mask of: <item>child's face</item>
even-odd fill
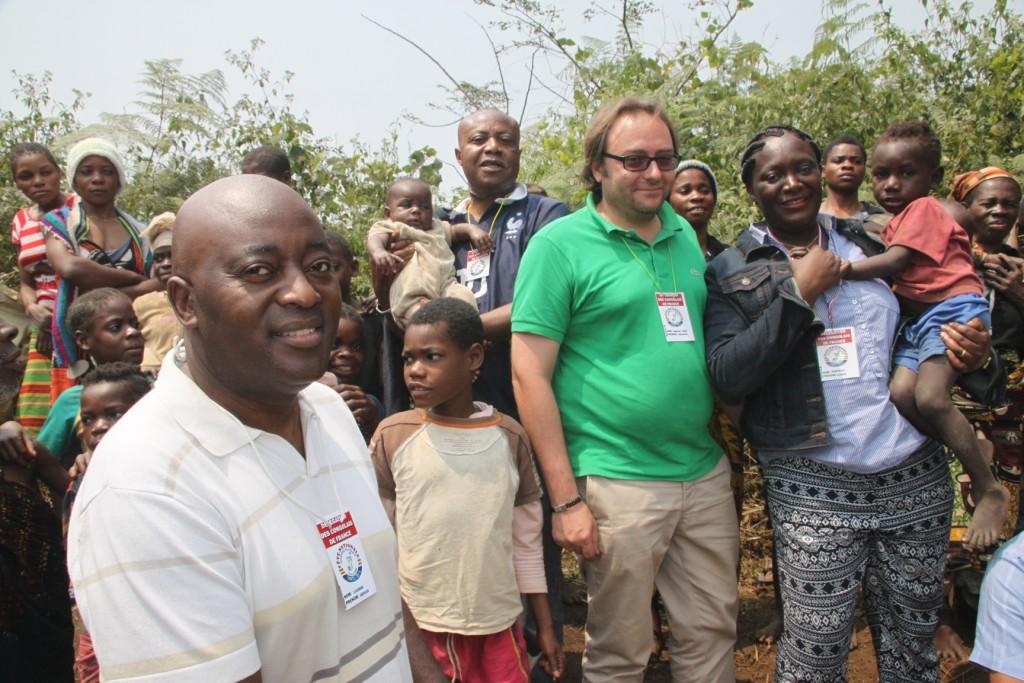
[[[60,203],[60,185],[61,175],[59,170],[45,155],[37,153],[29,153],[17,157],[15,161],[14,178],[15,185],[28,199],[39,205],[41,209],[49,210],[55,208]]]
[[[423,183],[413,183],[402,183],[392,189],[384,215],[391,220],[403,223],[419,230],[429,230],[432,224],[433,213],[430,187]]]
[[[166,289],[167,283],[172,274],[172,245],[164,245],[153,250],[153,274],[159,281],[163,289]]]
[[[340,319],[338,325],[335,341],[330,356],[329,370],[337,379],[340,384],[356,384],[359,376],[364,359],[364,331],[361,321],[350,319]]]
[[[94,450],[102,438],[137,400],[127,382],[100,382],[84,387],[81,396],[80,413],[83,436],[83,441],[90,451]]]
[[[137,365],[141,364],[144,347],[144,341],[139,328],[139,322],[127,297],[119,297],[107,302],[92,319],[85,332],[76,332],[76,339],[81,347],[97,364],[122,361]]]
[[[915,140],[893,140],[877,144],[871,154],[871,181],[873,194],[880,206],[893,215],[900,213],[914,200],[928,196],[942,178],[942,169],[934,167],[928,161],[922,144]]]
[[[411,325],[406,329],[404,349],[402,354],[405,382],[417,408],[433,408],[438,414],[459,417],[468,417],[473,412],[472,387],[475,373],[483,361],[483,347],[478,343],[467,349],[460,348],[449,336],[447,322],[428,325]]]

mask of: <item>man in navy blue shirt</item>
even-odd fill
[[[453,245],[457,280],[474,291],[484,326],[485,336],[491,343],[486,353],[479,379],[474,385],[474,397],[517,419],[519,415],[512,390],[510,354],[511,322],[511,304],[520,262],[531,238],[548,223],[570,213],[565,203],[535,194],[529,194],[525,185],[518,182],[520,155],[520,127],[516,120],[496,109],[481,109],[463,118],[458,129],[458,144],[455,154],[467,181],[470,196],[441,218],[452,223],[472,222],[489,231],[496,249],[488,256],[479,257],[468,243]],[[544,556],[549,600],[557,634],[561,641],[564,612],[561,601],[561,550],[552,540],[549,503],[545,492]],[[551,680],[539,666],[534,668],[532,680],[538,683]],[[533,624],[531,618],[527,624],[527,638],[532,642]]]
[[[520,158],[520,129],[517,121],[497,109],[481,109],[463,118],[458,129],[458,146],[455,153],[466,177],[470,196],[449,213],[447,220],[452,223],[472,222],[489,231],[496,247],[492,254],[478,259],[469,243],[454,244],[457,279],[475,293],[487,338],[493,345],[487,352],[475,390],[476,398],[517,419],[518,415],[512,390],[509,341],[512,296],[520,261],[532,236],[546,224],[570,212],[564,203],[528,192],[525,185],[517,181]]]

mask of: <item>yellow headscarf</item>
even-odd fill
[[[1008,172],[1000,167],[990,166],[977,171],[972,171],[958,175],[955,179],[951,196],[959,202],[963,202],[971,192],[984,182],[994,178],[1005,177],[1010,179],[1020,187],[1019,182]]]

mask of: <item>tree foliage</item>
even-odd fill
[[[1003,0],[995,0],[993,10],[984,14],[963,0],[918,0],[928,15],[925,24],[910,31],[894,23],[889,0],[824,0],[824,12],[807,55],[787,61],[775,60],[760,43],[739,40],[729,32],[735,18],[752,5],[752,0],[690,0],[693,31],[653,45],[641,39],[644,27],[658,19],[656,4],[647,0],[607,0],[593,4],[579,16],[567,16],[557,3],[543,0],[477,0],[482,28],[494,51],[496,77],[478,84],[460,79],[413,40],[377,24],[415,47],[444,72],[446,94],[437,107],[458,116],[486,104],[517,114],[525,111],[531,88],[545,88],[558,103],[529,122],[524,133],[522,178],[543,184],[552,195],[578,204],[584,193],[579,177],[584,130],[596,109],[605,101],[624,95],[653,96],[665,102],[678,127],[682,154],[704,160],[717,171],[720,201],[712,231],[730,240],[756,214],[738,178],[738,155],[752,132],[769,123],[788,123],[802,127],[822,142],[846,132],[869,144],[890,122],[925,118],[936,128],[944,144],[947,189],[954,173],[994,163],[1024,172],[1024,19]],[[0,146],[31,140],[51,145],[58,155],[80,136],[97,133],[115,138],[126,154],[131,180],[119,202],[142,220],[163,210],[175,210],[190,193],[217,177],[236,172],[246,150],[265,143],[285,148],[291,160],[297,190],[318,210],[326,226],[348,235],[358,255],[363,255],[365,231],[382,210],[387,184],[398,175],[415,175],[438,188],[441,164],[432,148],[403,153],[397,128],[375,145],[356,138],[343,144],[316,134],[305,112],[296,111],[290,89],[291,73],[276,75],[258,65],[259,38],[243,50],[226,52],[227,66],[243,76],[246,92],[233,98],[219,69],[198,74],[184,73],[179,59],[145,61],[136,98],[123,113],[105,115],[88,128],[79,120],[86,93],[53,96],[50,75],[13,74],[19,111],[0,111]],[[5,226],[24,201],[5,172],[0,178],[0,219]],[[522,105],[513,103],[509,61],[520,56],[531,65]],[[9,271],[15,262],[9,242],[0,239],[0,267]],[[554,66],[556,80],[545,82],[532,68],[539,59]],[[586,32],[600,19],[614,24],[609,35],[591,35]],[[369,290],[365,275],[356,283],[357,293]]]
[[[318,212],[326,227],[345,233],[358,256],[365,254],[365,232],[382,211],[388,185],[396,176],[418,176],[435,188],[439,187],[441,163],[432,148],[416,149],[403,159],[396,130],[374,146],[356,138],[343,145],[315,134],[306,112],[295,112],[289,88],[291,72],[276,76],[256,62],[262,40],[254,39],[246,50],[225,53],[227,64],[241,74],[248,88],[232,102],[222,72],[216,69],[199,74],[184,73],[179,59],[146,60],[139,82],[140,91],[125,113],[101,115],[99,122],[83,127],[78,117],[87,94],[75,91],[69,104],[62,104],[50,91],[51,76],[16,75],[16,93],[23,112],[0,111],[0,145],[6,151],[17,142],[34,141],[46,144],[59,156],[74,142],[94,134],[116,141],[129,169],[129,183],[118,200],[121,207],[144,221],[157,213],[177,209],[190,194],[215,179],[238,172],[243,155],[255,146],[279,145],[289,155],[296,189]],[[9,225],[14,213],[26,203],[7,172],[0,177],[0,224]],[[17,256],[6,239],[0,248],[0,268],[13,275]],[[354,284],[356,294],[369,293],[369,280],[364,272]]]
[[[562,64],[558,94],[562,102],[528,128],[524,144],[523,175],[569,201],[580,202],[585,191],[576,179],[581,169],[583,132],[600,104],[623,95],[654,96],[665,103],[678,128],[682,155],[703,159],[716,170],[720,186],[719,207],[711,230],[729,240],[756,215],[738,175],[738,156],[751,135],[766,124],[787,123],[806,130],[822,143],[843,133],[854,134],[868,145],[892,122],[923,119],[934,125],[943,143],[947,190],[954,174],[994,162],[1024,172],[1024,20],[1002,0],[997,0],[991,13],[977,12],[970,2],[920,1],[928,14],[925,25],[914,31],[897,26],[885,1],[873,5],[855,0],[827,0],[810,52],[798,60],[774,61],[762,45],[729,37],[727,31],[737,14],[752,6],[750,0],[698,0],[690,5],[699,27],[695,36],[680,36],[675,43],[650,46],[637,39],[643,24],[653,20],[654,5],[642,0],[623,0],[611,6],[594,5],[581,18],[566,18],[556,4],[530,0],[476,0],[500,14],[493,25],[527,37],[498,48],[538,50]],[[599,39],[566,29],[566,25],[583,26],[596,15],[614,16],[618,27],[615,37]]]

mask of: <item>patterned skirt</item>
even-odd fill
[[[0,680],[73,681],[73,631],[66,565],[59,517],[38,491],[2,480],[0,474]]]
[[[51,380],[52,360],[50,356],[40,353],[37,348],[40,332],[39,328],[33,328],[30,336],[27,361],[25,372],[18,395],[18,403],[16,419],[32,437],[37,436],[47,416],[52,403],[51,396]]]

